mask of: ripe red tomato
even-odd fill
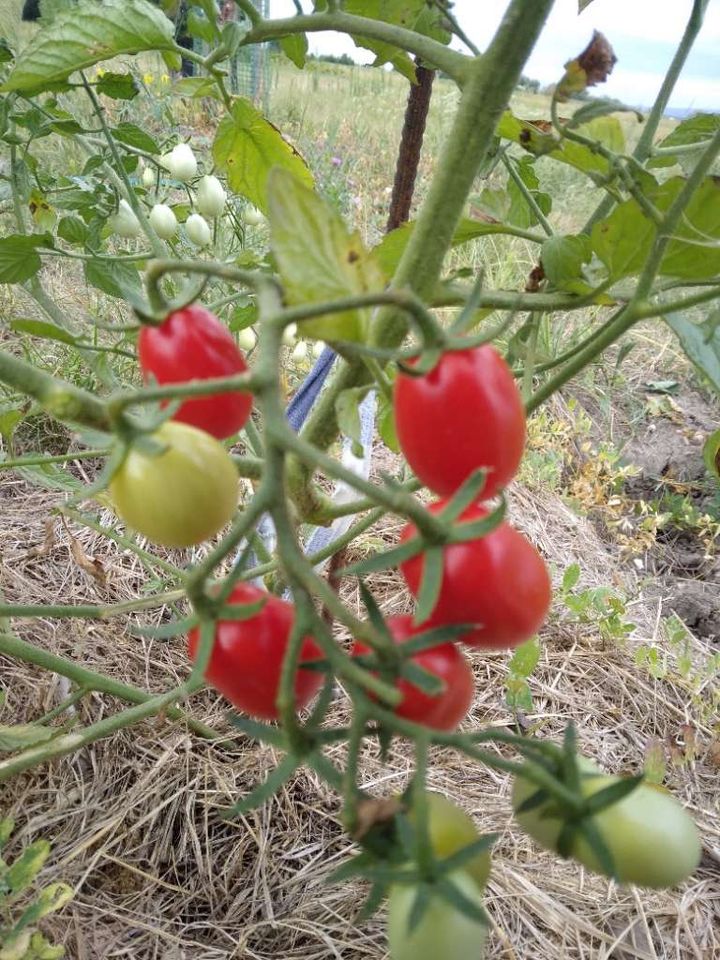
[[[399,372],[394,386],[394,412],[399,445],[410,466],[425,486],[443,497],[456,491],[474,470],[484,467],[488,472],[481,495],[484,500],[491,498],[511,480],[520,465],[525,443],[525,414],[521,397],[508,365],[491,345],[483,345],[475,348],[445,353],[429,373],[416,377]]]
[[[546,616],[551,598],[551,584],[546,565],[534,547],[518,531],[503,521],[488,535],[480,539],[448,545],[444,549],[442,582],[438,598],[426,627],[455,623],[473,623],[478,625],[472,632],[461,637],[463,642],[473,646],[500,649],[514,647],[535,634]],[[418,596],[423,566],[423,554],[418,554],[401,564],[400,568],[411,592]],[[460,516],[460,521],[475,521],[488,515],[488,511],[480,504],[473,504]],[[415,534],[415,527],[409,523],[401,532],[401,541],[406,541]],[[446,501],[438,501],[430,506],[431,513],[437,513],[446,505]]]
[[[246,620],[219,621],[216,626],[213,651],[205,676],[206,681],[220,692],[238,709],[252,716],[270,720],[279,718],[275,703],[278,693],[282,664],[294,618],[294,606],[250,584],[239,584],[233,589],[228,602],[238,604],[251,604],[264,598],[266,602],[259,612]],[[298,669],[295,681],[296,710],[302,709],[318,691],[323,681],[321,672]],[[321,658],[322,654],[312,638],[306,637],[302,645],[300,662]],[[199,641],[199,629],[194,627],[188,637],[190,659],[195,659]]]
[[[140,332],[138,342],[139,362],[146,383],[153,376],[160,385],[179,383],[237,375],[247,370],[245,359],[229,332],[212,313],[197,304],[172,313],[158,326],[144,326]],[[233,392],[189,399],[181,403],[173,418],[203,430],[219,439],[228,438],[238,432],[248,419],[252,405],[252,395],[246,392]]]
[[[424,692],[404,677],[397,681],[397,688],[403,695],[403,699],[395,709],[396,715],[433,729],[444,730],[454,730],[467,713],[472,702],[474,691],[473,673],[469,663],[453,644],[448,643],[417,653],[411,658],[413,662],[441,679],[445,686],[441,692],[433,696]],[[390,617],[386,622],[396,644],[400,645],[421,631],[413,627],[411,615]],[[369,653],[369,648],[357,641],[353,648],[353,655],[357,656]]]

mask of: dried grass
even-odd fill
[[[301,773],[261,809],[231,822],[218,815],[269,771],[277,760],[273,750],[238,737],[222,745],[201,741],[166,719],[156,719],[16,779],[0,788],[0,809],[17,817],[21,842],[43,835],[53,841],[53,857],[43,877],[70,881],[78,894],[52,925],[73,960],[129,958],[175,960],[378,960],[385,955],[382,916],[358,926],[353,922],[365,890],[359,885],[329,886],[324,879],[352,850],[338,823],[338,799],[311,773]],[[511,826],[506,775],[475,765],[449,751],[434,751],[431,783],[469,809],[481,831],[500,831],[486,902],[494,924],[487,956],[504,960],[711,960],[720,956],[718,772],[706,750],[714,734],[689,713],[687,692],[670,682],[655,682],[633,664],[632,645],[658,635],[658,606],[638,596],[631,613],[639,628],[626,649],[604,649],[592,629],[554,619],[545,631],[542,661],[531,682],[536,710],[524,720],[545,736],[559,736],[568,718],[576,722],[581,746],[611,770],[639,770],[650,742],[675,743],[687,723],[697,728],[696,758],[669,768],[669,785],[697,815],[707,851],[698,874],[678,892],[658,893],[622,889],[541,852]],[[43,543],[52,497],[4,475],[0,492],[3,508],[2,585],[6,600],[29,602],[102,602],[137,596],[148,577],[134,555],[75,522],[69,525],[88,556],[101,558],[108,577],[105,586],[80,567],[68,549],[68,534],[57,524],[57,539],[46,556],[27,556],[32,547]],[[16,621],[20,636],[124,681],[158,691],[187,675],[184,640],[154,641],[134,638],[125,619],[104,621]],[[587,584],[606,584],[624,577],[610,548],[556,497],[515,490],[512,511],[557,572],[578,559]],[[35,720],[54,705],[57,680],[41,671],[0,657],[0,686],[9,694],[2,721]],[[478,693],[466,727],[514,722],[502,698],[506,656],[474,656]],[[412,765],[411,750],[398,743],[386,767],[368,750],[362,766],[363,785],[381,795],[401,788]],[[396,574],[377,576],[372,586],[387,613],[405,609],[408,599]],[[227,729],[222,701],[205,691],[192,700],[192,714],[221,729]],[[93,722],[121,705],[95,694],[78,709],[82,723]],[[389,520],[365,538],[365,545],[397,536],[397,523]],[[342,590],[348,602],[358,602],[354,587],[348,583]],[[341,699],[334,708],[339,719],[347,708]],[[697,640],[693,652],[707,653]]]

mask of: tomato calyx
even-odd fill
[[[543,820],[559,820],[562,824],[555,846],[556,852],[564,859],[572,859],[580,837],[588,845],[604,874],[609,877],[619,880],[611,850],[595,823],[597,815],[618,803],[633,792],[644,780],[644,775],[615,778],[609,785],[589,794],[581,788],[581,779],[605,776],[595,765],[575,753],[572,735],[566,741],[562,756],[557,762],[533,761],[524,765],[526,773],[518,775],[533,782],[536,787],[514,810],[517,817],[537,811]],[[545,785],[538,784],[536,779],[539,769],[544,772]]]

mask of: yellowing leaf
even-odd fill
[[[357,232],[350,233],[341,218],[326,202],[284,170],[274,169],[269,180],[269,218],[272,248],[283,284],[287,302],[292,305],[324,302],[382,290],[386,279],[371,253],[366,250]],[[299,325],[301,333],[324,340],[362,340],[365,335],[370,313],[369,309],[356,309],[304,321]]]
[[[279,167],[291,174],[294,179],[309,186],[313,185],[313,177],[302,157],[283,137],[279,130],[256,110],[250,101],[240,98],[234,101],[230,115],[223,119],[218,126],[213,147],[213,156],[216,164],[227,176],[228,184],[233,191],[246,197],[264,212],[268,212],[268,176],[272,168]]]

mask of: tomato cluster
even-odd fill
[[[110,492],[117,511],[133,529],[157,543],[172,547],[187,547],[212,537],[230,521],[237,507],[237,472],[226,450],[218,441],[232,437],[244,426],[251,413],[252,395],[244,390],[190,398],[180,403],[172,415],[150,438],[150,443],[140,441],[131,448],[111,481]],[[146,384],[154,380],[158,385],[183,384],[241,374],[247,370],[245,359],[229,332],[213,314],[201,306],[193,305],[170,313],[159,325],[143,327],[138,338],[139,364]]]
[[[400,448],[419,479],[440,498],[428,506],[431,514],[440,514],[469,477],[482,469],[485,481],[477,500],[487,501],[500,492],[514,476],[521,462],[526,436],[524,406],[509,366],[491,345],[445,352],[429,372],[399,371],[394,388],[394,412]],[[452,541],[443,546],[440,584],[431,613],[415,632],[461,624],[470,626],[458,639],[467,646],[485,649],[508,649],[530,639],[543,623],[551,601],[551,585],[547,568],[534,546],[507,522],[501,522],[485,536]],[[444,690],[433,698],[402,679],[397,685],[404,695],[397,714],[439,729],[454,729],[465,714],[472,699],[469,665],[451,643],[412,657],[416,662],[445,682]],[[399,566],[412,595],[419,596],[426,562],[425,552],[416,553]],[[458,516],[459,525],[484,520],[490,512],[484,502],[473,502]],[[394,633],[399,643],[409,635],[411,619],[395,626]],[[414,524],[405,525],[399,539],[404,543],[419,536]]]

